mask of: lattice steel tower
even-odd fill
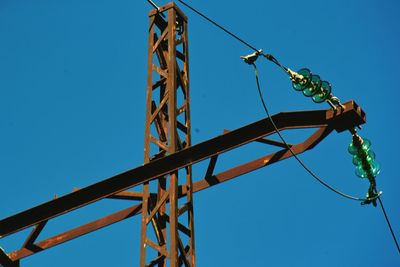
[[[227,132],[192,146],[191,141],[187,18],[173,2],[150,12],[146,117],[144,156],[144,164],[95,183],[0,220],[0,239],[17,233],[25,229],[30,229],[20,247],[13,251],[7,251],[0,248],[0,266],[9,267],[19,267],[20,260],[134,216],[141,215],[140,266],[176,267],[180,266],[195,267],[194,221],[193,216],[193,194],[293,156],[286,144],[269,138],[277,132],[271,121],[275,121],[278,130],[293,130],[307,128],[315,128],[314,132],[302,142],[288,145],[296,155],[313,148],[334,131],[343,132],[365,123],[365,112],[353,101],[348,101],[339,109],[287,112],[283,112]],[[39,236],[48,223],[72,211],[100,202],[105,199],[128,199],[133,202],[131,206],[66,231],[60,229],[54,236]],[[216,170],[215,166],[221,155],[237,148],[256,143],[274,148],[272,152],[255,159],[249,154],[250,160],[243,157],[243,162],[225,170]],[[198,179],[192,183],[192,165],[209,160],[208,165]]]
[[[190,108],[189,89],[188,50],[187,18],[173,2],[157,10],[150,12],[150,27],[149,31],[147,89],[144,158],[145,164],[191,146]],[[140,266],[184,266],[195,266],[194,235],[192,183],[192,169],[190,165],[182,171],[176,171],[150,182],[146,182],[143,187],[143,199],[141,235],[141,251]],[[188,191],[186,198],[178,200],[178,189],[180,185]],[[162,17],[162,13],[168,15]]]

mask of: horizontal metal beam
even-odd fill
[[[76,209],[146,182],[208,158],[214,155],[220,154],[237,147],[274,133],[274,129],[269,118],[267,118],[206,141],[157,160],[107,179],[67,195],[61,197],[4,219],[0,221],[0,237],[3,237]],[[345,109],[290,112],[286,112],[277,114],[272,117],[279,129],[306,128],[329,126],[329,127],[338,131],[342,131],[365,123],[365,114],[352,100],[344,104]]]
[[[259,158],[241,165],[211,176],[211,178],[207,178],[197,181],[193,183],[193,192],[198,192],[202,190],[206,189],[212,186],[225,182],[234,178],[256,170],[288,158],[292,156],[292,153],[288,149],[284,149]],[[319,129],[308,138],[305,142],[295,145],[291,147],[292,151],[297,155],[311,149],[321,141],[329,134],[332,132],[332,129],[328,127],[324,127]],[[186,190],[184,188],[181,194],[186,194]]]
[[[31,245],[30,247],[24,247],[16,251],[9,253],[9,257],[15,261],[32,255],[42,251],[69,241],[81,236],[95,231],[131,217],[140,214],[141,210],[141,203],[134,206],[107,216],[57,235]],[[220,173],[213,175],[213,166],[211,171],[207,170],[205,178],[198,181],[193,184],[193,194],[213,186],[230,180],[242,175],[277,162],[290,157],[293,155],[286,149],[284,149],[260,158],[235,167]],[[311,149],[331,133],[333,129],[329,127],[323,127],[318,129],[308,138],[304,142],[292,146],[292,150],[295,154],[299,154],[310,149]],[[179,191],[179,199],[187,195],[187,188],[180,186]],[[124,197],[127,192],[122,192],[117,194],[123,194],[121,198],[115,199],[130,199]],[[215,161],[217,156],[211,157],[211,161]],[[75,187],[74,191],[78,190]]]
[[[19,250],[9,253],[9,257],[13,260],[19,260],[21,259],[55,246],[71,240],[89,233],[123,220],[131,217],[135,215],[140,214],[142,205],[141,203],[134,206],[120,211],[87,224],[81,226],[57,235],[47,239],[28,246],[24,247]]]

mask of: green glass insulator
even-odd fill
[[[352,163],[356,166],[361,165],[362,163],[361,157],[360,159],[357,155],[354,155],[353,158]]]
[[[369,150],[365,157],[367,163],[372,164],[374,162],[375,158],[375,153],[371,150]],[[357,166],[357,165],[362,164],[362,157],[359,156],[361,155],[353,155],[353,164]]]
[[[368,152],[371,146],[371,141],[367,139],[363,139],[362,145],[361,145],[360,149],[356,146],[355,146],[353,142],[350,143],[348,147],[348,152],[353,155],[365,153],[369,153]]]
[[[317,92],[311,84],[310,87],[304,89],[303,91],[303,95],[308,96],[306,97],[311,97],[315,95]]]
[[[368,176],[367,171],[364,170],[362,165],[358,165],[356,168],[355,173],[358,177],[363,178],[368,178]]]
[[[365,151],[368,151],[370,149],[371,145],[372,145],[370,140],[369,139],[365,139],[364,137],[362,145],[362,149]]]
[[[321,83],[320,76],[318,75],[312,75],[311,81],[310,85],[303,90],[303,94],[308,97],[311,97],[318,93],[321,89]]]
[[[330,83],[326,81],[322,81],[321,84],[321,88],[319,92],[313,96],[312,100],[316,103],[321,103],[327,100],[328,99],[330,95],[332,90],[331,87]]]
[[[297,73],[303,76],[304,78],[303,80],[297,83],[293,82],[292,84],[294,89],[297,91],[301,91],[306,88],[310,85],[311,81],[312,74],[310,70],[306,68],[302,68],[304,69],[300,69]]]
[[[375,158],[376,157],[374,152],[371,150],[368,151],[368,157],[367,155],[366,161],[371,164],[374,162]]]
[[[348,152],[352,155],[357,155],[358,152],[358,148],[352,143],[354,142],[351,142],[348,147]]]
[[[380,169],[380,164],[376,162],[372,162],[369,166],[367,171],[363,165],[358,165],[356,168],[355,172],[358,177],[363,178],[368,178],[368,173],[374,177],[375,177],[380,173],[381,167]]]
[[[357,155],[360,159],[363,159],[367,157],[368,156],[368,152],[370,151],[366,150],[365,150],[361,147],[357,152],[356,156]]]
[[[380,164],[376,162],[373,162],[371,165],[371,171],[373,176],[375,177],[380,173],[381,167],[380,169]]]

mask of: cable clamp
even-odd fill
[[[329,105],[336,110],[337,107],[340,107],[341,109],[345,109],[345,106],[343,105],[338,97],[331,95],[330,96],[327,100],[326,100]]]
[[[290,70],[292,69],[287,68],[287,73],[290,77],[291,81],[295,83],[300,83],[300,84],[304,82],[305,81],[305,77],[304,76],[297,73],[297,72]]]
[[[244,62],[250,65],[252,65],[258,58],[258,56],[263,54],[263,53],[262,49],[259,50],[253,53],[246,56],[240,56],[241,60],[242,58]]]
[[[381,191],[377,193],[373,193],[371,196],[368,192],[367,194],[367,198],[362,202],[361,201],[361,205],[371,204],[372,203],[373,203],[375,207],[376,205],[376,199],[380,197],[381,196],[383,192]]]

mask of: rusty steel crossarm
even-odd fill
[[[264,137],[275,132],[268,117],[238,129],[206,141],[136,168],[130,170],[79,190],[4,219],[0,221],[0,237],[3,237],[58,216],[133,187],[206,159],[214,155],[220,154],[237,147]],[[327,110],[322,110],[291,112],[278,113],[272,117],[279,129],[310,128],[316,128],[326,126],[333,128],[339,132],[365,123],[365,113],[352,101],[345,103],[345,108],[335,111],[331,109]]]
[[[28,246],[33,244],[44,228],[47,223],[47,221],[43,221],[41,222],[33,228],[32,232],[29,235],[23,245],[23,247],[28,247]]]
[[[19,261],[17,260],[13,261],[9,255],[7,255],[0,247],[0,266],[7,267],[19,267]]]
[[[266,166],[288,158],[292,156],[291,152],[287,149],[283,149],[278,151],[251,161],[241,165],[211,176],[210,178],[207,178],[194,182],[193,187],[193,192],[198,192],[202,190],[206,189],[212,186],[222,183],[237,177],[256,170]],[[331,133],[333,129],[329,127],[322,127],[312,134],[308,139],[301,143],[290,147],[295,154],[299,154],[311,149],[324,139],[325,137]],[[186,194],[186,190],[182,188],[182,195]]]
[[[78,227],[33,244],[29,247],[24,246],[19,250],[9,253],[10,260],[20,260],[24,258],[53,247],[72,240],[81,236],[95,231],[131,217],[140,214],[141,210],[141,203],[129,208],[125,209]],[[217,174],[213,175],[212,172],[206,173],[205,178],[198,181],[193,184],[193,193],[195,193],[227,181],[242,175],[274,163],[292,156],[288,149],[284,149],[260,158],[235,167]],[[329,126],[320,128],[302,143],[292,146],[292,151],[299,154],[312,148],[333,131]],[[122,192],[115,195],[122,195],[119,197],[113,197],[113,199],[130,199],[126,197],[132,192]],[[187,193],[187,188],[181,186],[179,189],[179,198],[185,197]],[[216,157],[211,157],[212,162]],[[74,192],[79,189],[74,188]]]
[[[142,205],[141,203],[117,212],[94,221],[57,235],[31,245],[27,247],[23,247],[16,251],[9,253],[9,257],[14,261],[19,260],[42,251],[61,244],[84,235],[95,231],[118,222],[129,218],[135,215],[140,214]]]
[[[141,210],[141,203],[134,206],[112,214],[65,232],[36,243],[29,247],[24,247],[16,251],[9,253],[10,260],[19,260],[45,250],[69,241],[81,236],[95,231],[131,217],[140,214]],[[193,184],[193,193],[195,193],[253,171],[287,158],[293,156],[286,148],[249,162],[214,175],[207,171],[205,178],[198,181]],[[318,129],[308,138],[304,142],[292,146],[292,150],[296,155],[313,148],[328,135],[332,132],[332,128],[326,126]],[[186,196],[188,188],[180,187],[179,192],[179,198]],[[122,197],[116,199],[125,199],[123,196],[131,192],[121,192]],[[216,155],[210,160],[216,159]]]

